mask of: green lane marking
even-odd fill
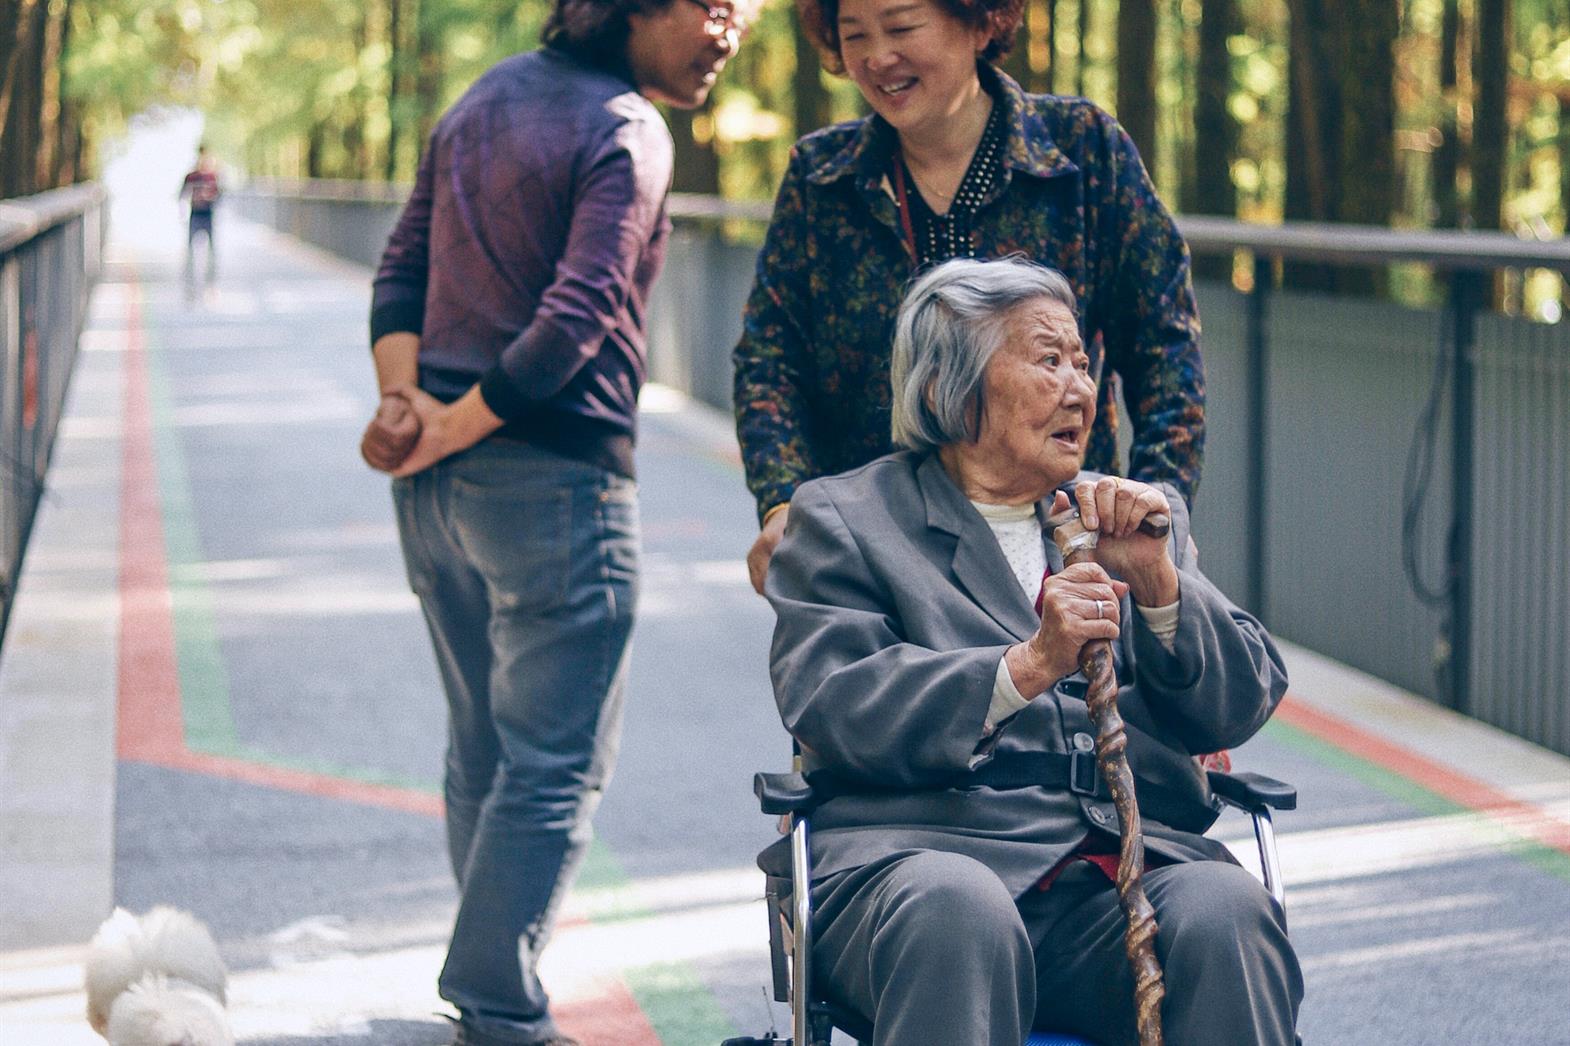
[[[207,580],[182,439],[174,419],[173,398],[151,315],[144,323],[156,468],[172,603],[175,647],[186,746],[194,751],[363,783],[391,786],[439,796],[441,785],[370,768],[346,766],[311,757],[283,756],[240,741],[233,720],[228,673],[223,660],[212,588]],[[624,982],[663,1042],[676,1046],[719,1041],[738,1033],[713,994],[688,963],[664,963],[620,971]],[[590,847],[573,891],[605,892],[604,909],[590,920],[595,923],[648,918],[654,913],[635,902],[631,879],[607,845],[596,839]]]
[[[1479,830],[1495,837],[1499,853],[1517,857],[1554,876],[1570,882],[1570,855],[1523,836],[1506,825],[1488,818],[1486,813],[1459,804],[1373,762],[1347,752],[1323,739],[1282,721],[1270,720],[1262,732],[1274,740],[1410,806],[1423,816],[1442,817],[1461,815],[1482,815]]]
[[[229,699],[228,680],[217,636],[210,588],[198,572],[202,559],[181,436],[173,420],[172,395],[152,325],[144,323],[156,470],[169,576],[177,669],[181,693],[182,716],[187,746],[209,754],[232,755],[239,747]]]
[[[715,1043],[738,1034],[738,1030],[688,962],[670,962],[630,968],[620,971],[625,984],[663,1043],[679,1046],[690,1044]],[[636,901],[632,880],[611,850],[597,839],[591,845],[574,888],[574,894],[592,894],[593,913],[591,919],[594,924],[650,918],[656,913]],[[761,893],[762,872],[758,873]]]
[[[735,1026],[693,969],[687,963],[666,963],[625,970],[622,974],[624,981],[663,1043],[679,1046],[717,1043],[738,1034]]]

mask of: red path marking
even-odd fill
[[[619,979],[596,983],[600,990],[596,995],[551,1005],[556,1022],[564,1032],[591,1046],[638,1046],[643,1043],[658,1046],[661,1040],[634,998]]]
[[[117,751],[122,759],[338,800],[349,801],[431,816],[442,815],[441,798],[413,789],[365,783],[243,759],[194,752],[185,745],[172,605],[156,464],[149,374],[138,285],[128,285],[121,509],[121,604]]]
[[[1493,816],[1544,846],[1570,856],[1570,826],[1530,803],[1519,800],[1488,784],[1461,773],[1298,700],[1289,698],[1278,707],[1276,717],[1346,752],[1391,771],[1429,791],[1463,807]]]
[[[121,613],[118,676],[118,751],[121,758],[167,765],[186,755],[180,709],[172,610],[155,462],[149,383],[138,285],[128,285],[121,507],[120,566]]]
[[[243,759],[191,751],[185,743],[171,595],[156,464],[149,374],[138,284],[129,284],[127,314],[121,508],[117,753],[120,759],[314,796],[436,817],[443,815],[441,798],[422,791],[355,781]],[[613,976],[600,984],[600,994],[565,1005],[561,1015],[561,1026],[585,1042],[657,1046],[661,1040],[623,983]],[[579,920],[562,920],[563,931]]]

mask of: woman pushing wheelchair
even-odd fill
[[[1080,471],[1098,402],[1069,284],[1059,273],[1019,259],[941,263],[912,284],[897,316],[890,387],[895,454],[795,489],[785,533],[768,571],[766,593],[778,616],[770,664],[777,702],[811,779],[832,796],[814,814],[812,882],[816,984],[873,1025],[875,1044],[1019,1044],[1033,1027],[1071,1032],[1104,1044],[1136,1042],[1131,973],[1123,952],[1124,921],[1112,879],[1119,837],[1113,803],[1075,756],[1094,746],[1078,652],[1089,640],[1108,639],[1144,827],[1145,887],[1160,927],[1154,945],[1167,979],[1161,1018],[1171,1044],[1291,1044],[1303,982],[1278,906],[1218,843],[1201,835],[1215,817],[1196,755],[1241,744],[1265,723],[1287,686],[1282,662],[1265,629],[1206,580],[1192,557],[1184,502],[1151,485]],[[1068,565],[1042,532],[1047,516],[1072,507],[1099,539],[1092,561]],[[1149,537],[1140,524],[1168,515],[1170,535]]]

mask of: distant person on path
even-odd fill
[[[802,22],[833,68],[853,80],[873,114],[814,133],[797,142],[775,205],[735,354],[734,400],[740,446],[762,529],[747,559],[751,580],[760,593],[771,553],[784,531],[791,495],[802,482],[858,466],[891,451],[889,369],[894,317],[904,288],[914,275],[950,257],[993,259],[1017,254],[1063,272],[1079,304],[1079,327],[1096,376],[1110,370],[1120,381],[1103,380],[1085,467],[1116,475],[1117,390],[1121,388],[1132,429],[1131,476],[1191,502],[1199,482],[1204,435],[1203,376],[1187,247],[1148,177],[1133,142],[1112,117],[1085,99],[1028,94],[993,64],[1016,38],[1023,0],[795,0]]]
[[[188,291],[194,290],[196,241],[199,235],[203,238],[206,255],[205,280],[210,287],[216,279],[216,251],[214,237],[214,210],[221,193],[216,163],[204,144],[198,147],[196,166],[185,176],[177,198],[189,200],[188,234],[185,259],[185,278]]]
[[[554,1021],[535,969],[558,908],[590,841],[592,817],[617,757],[629,639],[639,587],[639,527],[634,470],[635,406],[645,375],[645,311],[666,251],[674,144],[654,101],[685,109],[701,105],[745,34],[757,0],[555,0],[539,50],[506,59],[484,74],[440,120],[422,157],[414,190],[388,243],[374,285],[370,333],[383,403],[361,447],[369,463],[395,475],[393,492],[408,575],[424,610],[450,710],[445,792],[449,853],[462,898],[438,990],[459,1011],[456,1044],[571,1043]]]

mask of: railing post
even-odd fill
[[[1450,587],[1445,626],[1446,662],[1441,682],[1445,704],[1466,715],[1470,710],[1471,624],[1472,591],[1471,554],[1474,493],[1474,372],[1475,316],[1482,299],[1483,276],[1475,271],[1456,270],[1450,278],[1449,309],[1451,362],[1453,378],[1451,465],[1451,499],[1453,508],[1446,553],[1446,575]]]
[[[1273,273],[1273,258],[1261,252],[1255,252],[1253,259],[1253,281],[1247,311],[1247,409],[1248,441],[1246,504],[1247,543],[1246,552],[1248,609],[1263,621],[1266,617],[1266,597],[1267,542],[1266,537],[1268,386],[1268,299]]]

